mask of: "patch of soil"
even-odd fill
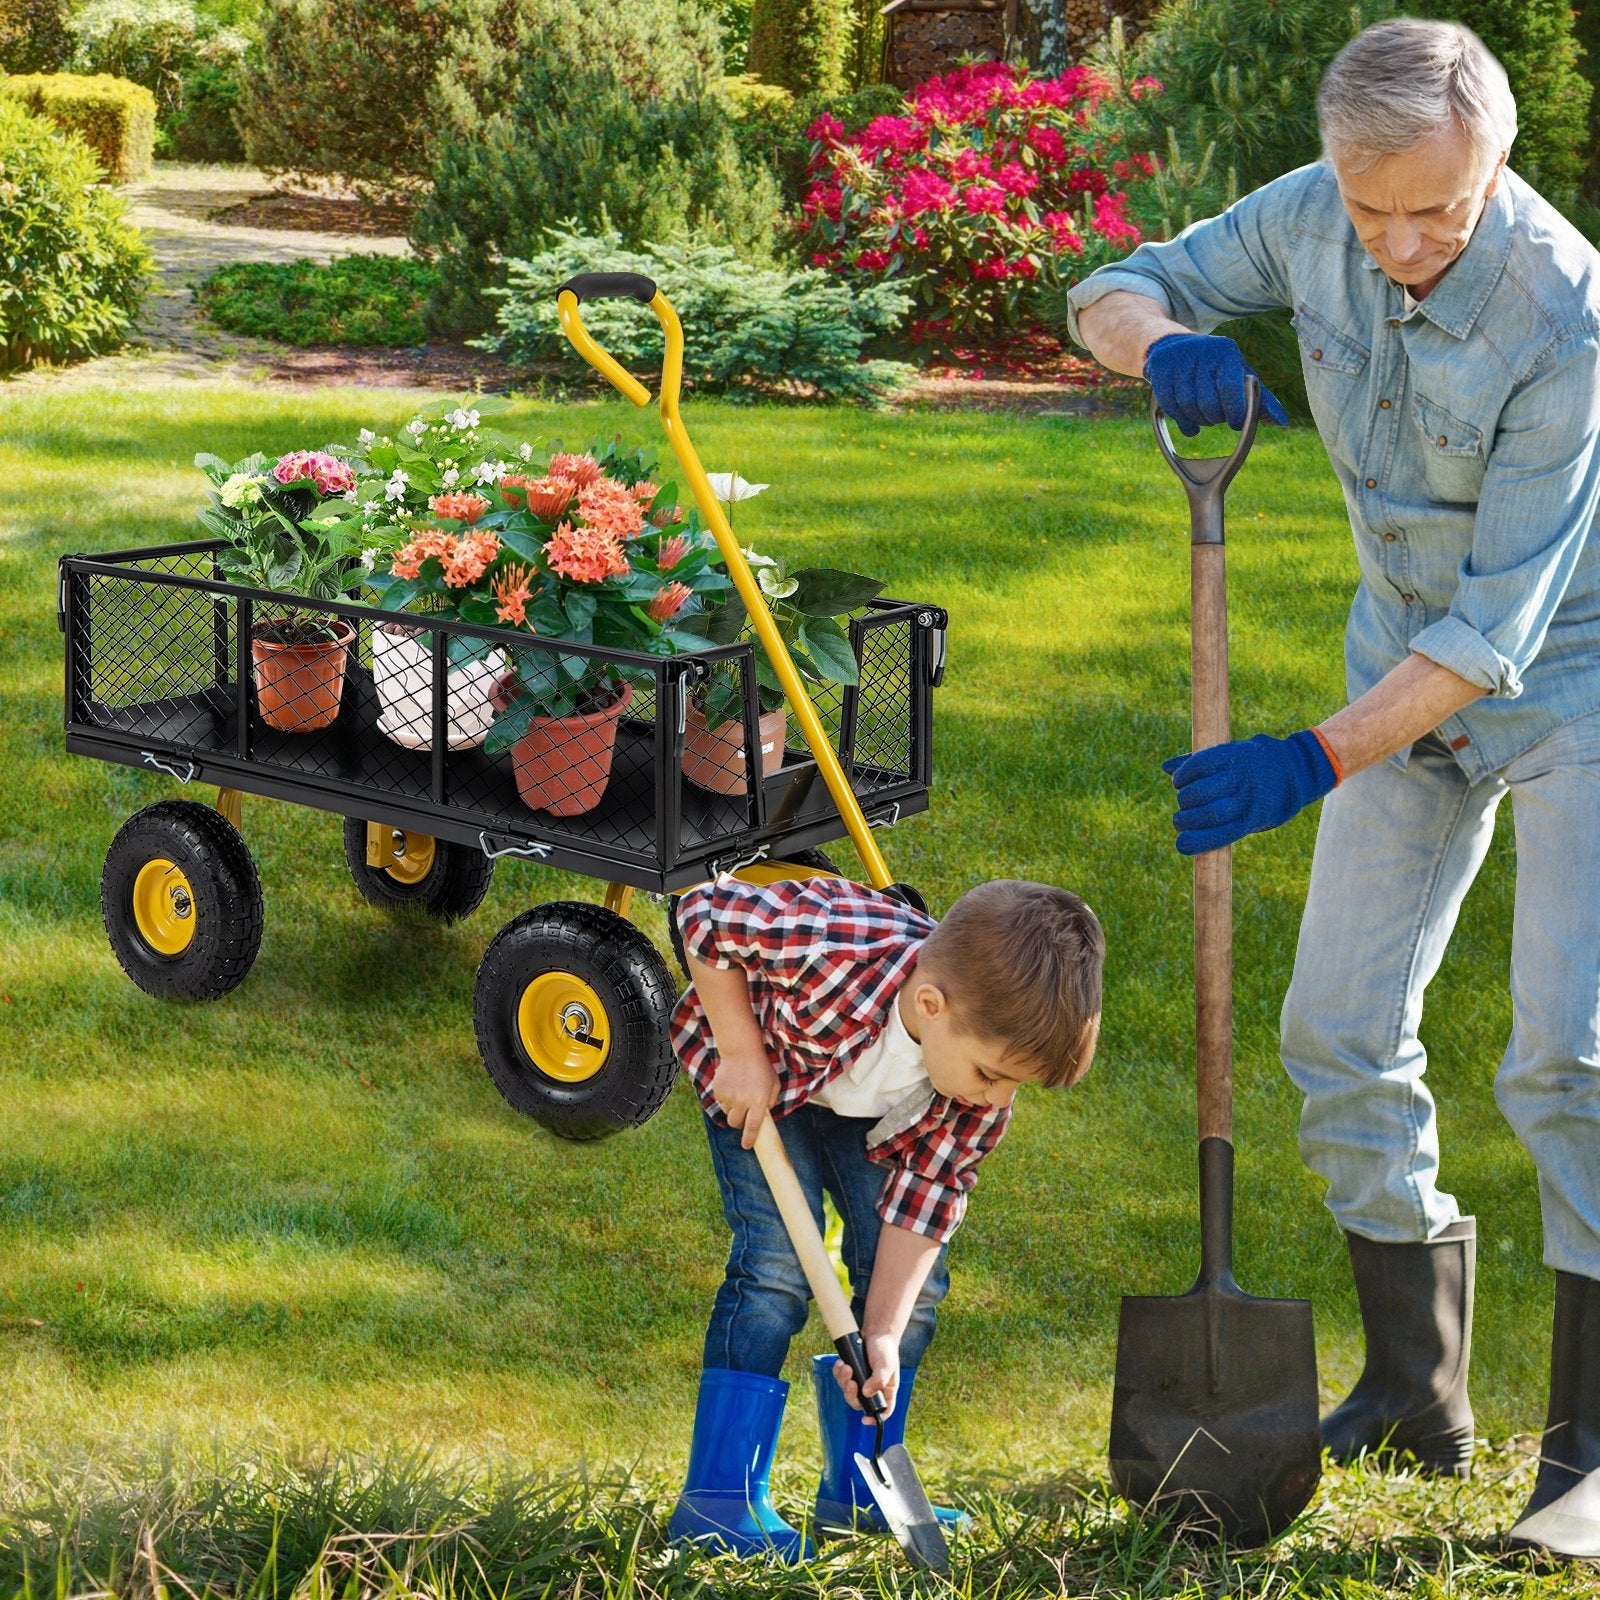
[[[995,343],[942,344],[932,355],[924,355],[924,367],[901,403],[937,409],[966,409],[1032,413],[1069,413],[1096,417],[1124,410],[1141,386],[1110,375],[1096,362],[1063,346],[1056,336],[1040,331]]]
[[[437,341],[419,347],[398,349],[344,346],[316,346],[300,349],[282,348],[259,363],[270,381],[287,384],[430,388],[460,393],[506,390],[513,386],[513,370],[493,353],[469,348],[464,343]]]
[[[347,234],[371,238],[406,234],[414,207],[400,203],[372,201],[350,194],[316,193],[301,191],[277,191],[209,212],[208,220],[222,225],[279,230]]]

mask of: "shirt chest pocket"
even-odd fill
[[[1367,347],[1337,329],[1326,319],[1303,304],[1297,307],[1293,320],[1298,337],[1309,402],[1324,440],[1335,437],[1342,419],[1361,388],[1361,380],[1371,355]]]
[[[1486,464],[1481,431],[1417,390],[1412,395],[1412,422],[1419,436],[1418,447],[1421,453],[1426,486],[1431,497],[1443,503],[1476,503],[1480,496]]]

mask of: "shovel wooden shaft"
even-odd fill
[[[1196,1073],[1199,1138],[1231,1141],[1232,1063],[1232,951],[1231,850],[1226,847],[1194,857],[1194,949],[1196,989]],[[1230,733],[1225,547],[1220,537],[1215,542],[1193,543],[1191,567],[1192,611],[1192,748],[1196,751],[1229,741]]]
[[[829,1333],[836,1342],[859,1332],[858,1325],[836,1274],[811,1211],[770,1113],[762,1119],[754,1149],[810,1288]]]

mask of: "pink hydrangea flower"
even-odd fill
[[[273,476],[282,485],[310,478],[320,495],[344,494],[355,487],[355,475],[346,463],[324,452],[298,451],[282,456],[273,470]]]

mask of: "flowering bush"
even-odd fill
[[[703,635],[684,631],[682,621],[727,592],[731,582],[717,562],[714,541],[676,503],[676,490],[652,481],[653,453],[598,446],[582,453],[556,452],[539,468],[502,472],[490,488],[437,493],[427,502],[431,521],[416,524],[367,583],[383,608],[444,611],[476,625],[520,629],[542,638],[664,656],[703,644]],[[619,664],[545,650],[512,652],[511,669],[497,695],[498,714],[485,746],[490,753],[507,749],[523,736],[533,716],[559,716],[598,709],[614,700],[630,670]],[[466,635],[451,638],[451,660],[481,659],[499,648]]]
[[[910,95],[904,116],[879,116],[853,135],[826,114],[812,125],[811,177],[799,225],[812,262],[854,279],[913,279],[925,314],[911,325],[914,337],[1003,330],[1024,321],[1033,284],[1066,268],[1076,278],[1137,245],[1140,231],[1128,216],[1129,190],[1152,176],[1153,162],[1143,153],[1123,157],[1109,141],[1093,139],[1086,131],[1090,116],[1112,89],[1108,81],[1082,66],[1045,80],[1005,63],[985,61],[930,79]],[[1128,86],[1134,98],[1160,90],[1154,79],[1142,78]]]

